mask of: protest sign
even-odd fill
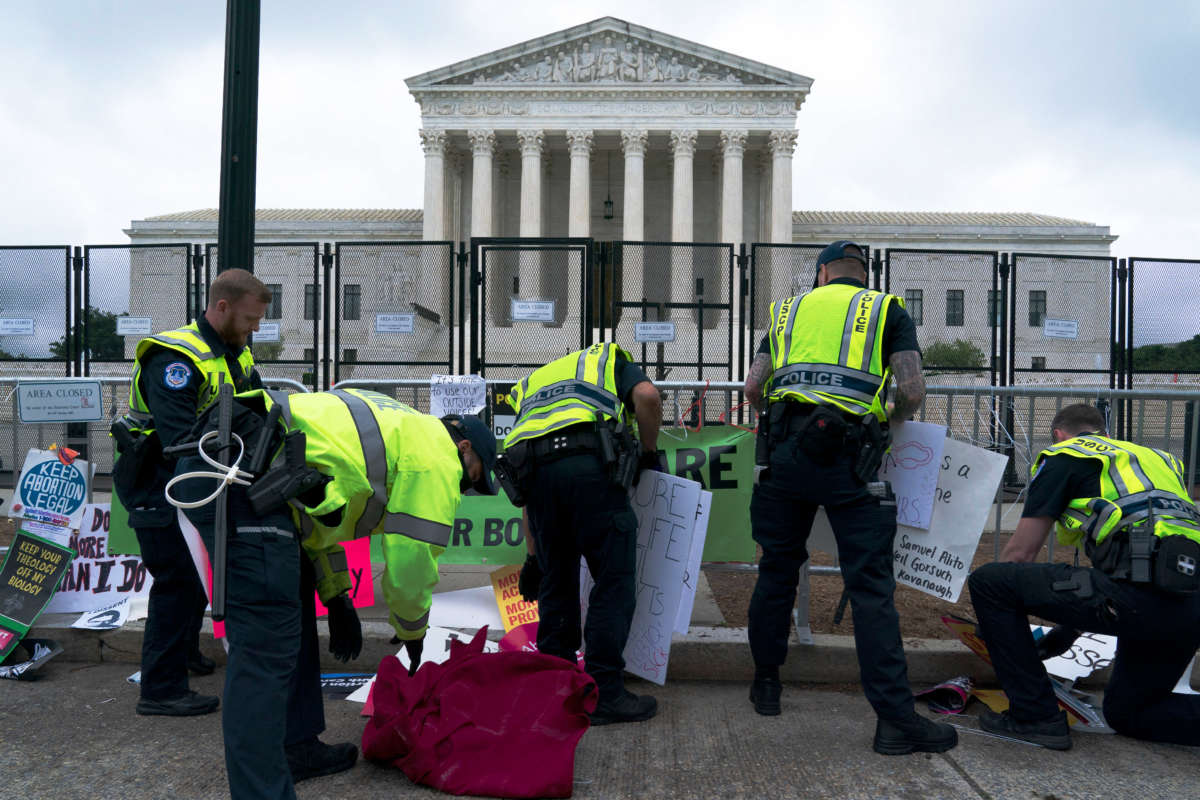
[[[675,628],[692,534],[700,504],[701,486],[696,482],[658,472],[646,472],[632,494],[631,504],[639,522],[635,579],[637,602],[624,655],[628,672],[661,685],[665,682],[672,634]]]
[[[505,631],[510,632],[516,627],[529,623],[536,623],[539,619],[537,602],[528,602],[521,597],[518,585],[521,569],[521,565],[510,565],[491,572],[491,582]]]
[[[952,602],[957,602],[968,573],[987,517],[1007,463],[1008,457],[951,439],[945,439],[930,528],[927,532],[900,523],[894,541],[894,571],[897,582]]]
[[[90,504],[84,508],[80,529],[71,533],[68,546],[77,553],[46,610],[50,613],[62,613],[94,611],[111,605],[122,597],[148,598],[153,580],[139,556],[113,556],[108,549],[110,510],[108,504]]]
[[[122,627],[130,615],[130,600],[127,596],[122,598],[104,607],[84,612],[70,627],[75,628],[95,630],[112,630]]]
[[[880,478],[891,483],[896,499],[898,523],[921,529],[929,528],[946,434],[946,426],[910,421],[898,424],[893,430],[893,440],[879,473]]]
[[[474,634],[467,634],[441,627],[430,626],[427,630],[421,655],[421,664],[432,663],[442,663],[449,659],[451,642],[458,641],[465,645],[472,640]],[[375,680],[373,675],[370,679],[346,697],[348,701],[366,703]],[[411,664],[407,651],[402,646],[395,656],[407,670]],[[499,652],[499,646],[497,642],[485,641],[483,649],[484,653]]]
[[[484,408],[487,400],[486,383],[480,375],[451,375],[433,374],[430,381],[430,413],[437,417],[453,414],[461,416],[474,415]]]
[[[0,663],[7,656],[45,608],[69,565],[73,554],[70,549],[20,530],[14,538],[0,570]]]
[[[18,680],[31,680],[34,676],[30,675],[53,657],[64,652],[63,647],[54,640],[28,637],[21,640],[20,645],[28,654],[28,660],[0,666],[0,678]],[[0,639],[0,650],[3,650],[4,643]]]
[[[20,476],[15,487],[9,509],[9,515],[61,527],[78,528],[88,496],[91,473],[90,465],[82,459],[69,460],[58,452],[50,450],[29,449]]]
[[[1115,657],[1117,645],[1117,637],[1103,634],[1084,632],[1075,641],[1067,652],[1043,662],[1048,673],[1067,680],[1074,681],[1091,674],[1093,671],[1109,667]],[[1040,638],[1052,629],[1044,626],[1030,625],[1034,638]]]
[[[366,538],[358,538],[340,543],[346,553],[347,565],[351,580],[349,595],[354,608],[372,607],[375,602],[375,597],[370,552],[370,541]],[[328,611],[316,594],[316,617],[327,615]]]
[[[701,491],[688,556],[684,573],[683,589],[676,618],[675,631],[680,634],[688,634],[700,572],[701,560],[705,542],[712,501],[712,492]]]

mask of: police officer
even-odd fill
[[[506,489],[516,505],[524,505],[536,554],[527,558],[520,577],[527,590],[538,586],[539,623],[537,649],[575,663],[580,643],[579,566],[582,555],[593,579],[584,634],[586,671],[596,681],[600,699],[591,719],[593,725],[646,720],[656,714],[656,698],[629,692],[623,683],[624,651],[635,606],[635,573],[637,522],[628,497],[629,483],[641,469],[658,468],[657,439],[662,404],[657,390],[624,350],[612,343],[599,343],[540,367],[513,387],[509,401],[518,416],[506,440],[502,469]],[[630,408],[637,423],[637,441],[632,438]]]
[[[997,562],[979,567],[969,578],[971,597],[995,670],[1011,704],[1002,714],[985,712],[980,721],[982,729],[1059,750],[1070,749],[1071,738],[1065,712],[1060,710],[1041,660],[1066,652],[1081,630],[1118,636],[1117,650],[1103,704],[1105,719],[1118,733],[1142,739],[1200,746],[1200,696],[1171,693],[1200,646],[1200,515],[1184,487],[1182,464],[1167,452],[1107,437],[1104,416],[1093,406],[1078,404],[1062,408],[1051,421],[1053,445],[1037,456],[1021,520]],[[1060,542],[1082,548],[1093,562],[1091,569],[1056,563],[1033,563],[1053,526],[1057,527]],[[1029,613],[1061,624],[1036,645],[1029,632]]]
[[[753,361],[745,383],[746,396],[760,411],[759,424],[766,451],[755,459],[763,469],[754,489],[750,508],[753,538],[763,549],[749,611],[749,641],[756,669],[749,697],[757,713],[770,716],[781,713],[779,667],[784,663],[799,573],[808,560],[806,544],[817,508],[824,505],[836,538],[844,583],[850,598],[862,685],[878,717],[873,749],[882,754],[945,751],[958,742],[954,729],[915,714],[894,602],[892,550],[896,526],[895,503],[885,504],[869,488],[887,444],[887,424],[910,418],[923,400],[924,388],[915,327],[900,298],[866,289],[867,263],[864,248],[843,239],[824,248],[818,256],[816,288],[802,296],[783,299],[770,306],[770,329]],[[889,415],[885,401],[887,381],[894,373],[898,392]]]
[[[210,287],[208,308],[198,320],[177,330],[160,333],[138,342],[130,395],[130,413],[113,427],[121,455],[114,468],[114,487],[134,529],[144,562],[153,579],[143,640],[139,714],[182,716],[210,713],[218,708],[218,698],[189,691],[187,670],[200,674],[212,674],[215,664],[199,652],[198,639],[207,600],[176,521],[176,511],[164,500],[163,489],[172,474],[173,464],[162,457],[161,449],[184,441],[199,415],[216,401],[216,386],[227,381],[240,390],[261,386],[246,337],[257,328],[272,295],[265,285],[246,270],[233,269],[220,273]]]
[[[283,404],[283,419],[288,429],[306,434],[305,463],[330,480],[297,498],[304,547],[316,569],[316,589],[330,611],[331,640],[340,633],[344,605],[351,585],[341,541],[381,534],[386,565],[382,585],[397,643],[403,643],[410,657],[410,673],[419,665],[432,599],[432,590],[438,580],[437,561],[448,543],[462,493],[472,490],[492,496],[497,492],[492,475],[498,446],[491,429],[475,416],[437,418],[420,412],[384,394],[359,389],[259,398],[265,409],[276,399]],[[242,402],[253,402],[253,396],[242,396]]]

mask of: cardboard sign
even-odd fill
[[[122,598],[148,599],[153,580],[139,555],[114,556],[108,549],[109,522],[111,517],[109,504],[92,504],[85,507],[80,529],[71,533],[68,547],[77,553],[46,610],[50,613],[90,612],[110,606]]]
[[[83,613],[70,627],[74,628],[96,630],[110,630],[117,629],[123,626],[130,616],[130,609],[129,598],[125,597],[105,607]]]
[[[437,417],[453,414],[461,416],[474,415],[483,409],[487,401],[486,381],[480,375],[444,375],[436,374],[431,376],[430,385],[430,414]]]
[[[946,426],[908,421],[894,427],[892,445],[879,472],[880,478],[891,483],[896,499],[898,523],[921,529],[929,529],[946,435]]]
[[[23,381],[17,384],[17,392],[20,421],[26,423],[100,421],[103,417],[101,387],[100,382],[92,380],[65,379],[61,380],[29,382]]]
[[[20,638],[31,628],[50,600],[55,588],[69,565],[73,554],[69,549],[20,530],[14,538],[0,571],[0,662],[16,646]]]
[[[520,594],[518,587],[521,565],[509,565],[491,572],[491,581],[505,631],[509,632],[519,626],[530,623],[535,623],[539,620],[538,603],[525,601]]]
[[[354,608],[372,607],[375,602],[374,584],[370,558],[370,538],[359,538],[340,543],[346,554],[351,581],[350,596]],[[326,615],[328,610],[316,595],[316,612],[318,617]]]
[[[71,464],[63,463],[56,452],[37,449],[29,449],[10,506],[9,515],[57,526],[75,528],[80,526],[89,491],[91,471],[89,463],[77,458]]]
[[[710,491],[701,491],[683,581],[683,589],[676,618],[675,632],[685,636],[689,629],[700,572],[702,555],[705,543],[713,495]]]
[[[1007,463],[1008,457],[951,439],[945,439],[930,528],[926,531],[898,523],[893,550],[896,581],[951,602],[957,602],[971,566],[972,560]]]

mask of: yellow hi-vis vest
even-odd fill
[[[1081,547],[1088,543],[1101,544],[1115,529],[1144,524],[1153,511],[1155,536],[1183,535],[1200,542],[1200,514],[1184,488],[1182,464],[1168,452],[1088,433],[1041,450],[1034,462],[1031,473],[1035,476],[1045,458],[1058,454],[1099,461],[1101,498],[1075,498],[1057,519],[1056,526],[1058,540],[1067,545]]]
[[[271,400],[281,402],[283,420],[289,430],[300,429],[306,436],[305,463],[333,479],[325,488],[325,499],[316,507],[307,507],[294,500],[304,547],[315,567],[318,594],[324,602],[351,587],[345,554],[338,542],[381,533],[386,566],[382,585],[395,634],[403,640],[422,639],[427,628],[433,588],[438,581],[437,560],[448,545],[461,495],[460,487],[463,471],[456,445],[440,419],[418,411],[386,395],[364,390],[349,389],[318,393],[270,394]],[[341,522],[335,527],[326,526],[317,518],[341,508]]]
[[[155,347],[163,347],[180,353],[193,363],[203,378],[203,384],[198,387],[197,418],[217,400],[219,387],[222,382],[234,383],[225,356],[215,354],[201,335],[197,321],[178,329],[159,333],[139,341],[135,353],[136,362],[131,382],[128,418],[132,429],[148,433],[154,427],[151,413],[140,391],[139,382],[143,363],[142,358]],[[238,361],[245,375],[249,376],[255,367],[250,347],[246,345],[238,356]]]
[[[618,392],[615,369],[619,356],[632,361],[628,353],[614,343],[597,343],[584,350],[564,356],[536,370],[513,387],[509,395],[509,403],[517,413],[514,425],[504,442],[505,448],[578,423],[614,419],[630,421]]]
[[[768,403],[788,400],[835,407],[856,416],[872,413],[882,422],[887,419],[882,397],[890,371],[883,359],[884,326],[890,302],[905,304],[901,298],[852,285],[834,283],[771,304],[769,339],[773,371],[764,390]]]

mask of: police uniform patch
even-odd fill
[[[189,365],[183,362],[173,362],[165,367],[163,376],[164,384],[167,388],[178,390],[187,386],[191,375],[191,369]]]

